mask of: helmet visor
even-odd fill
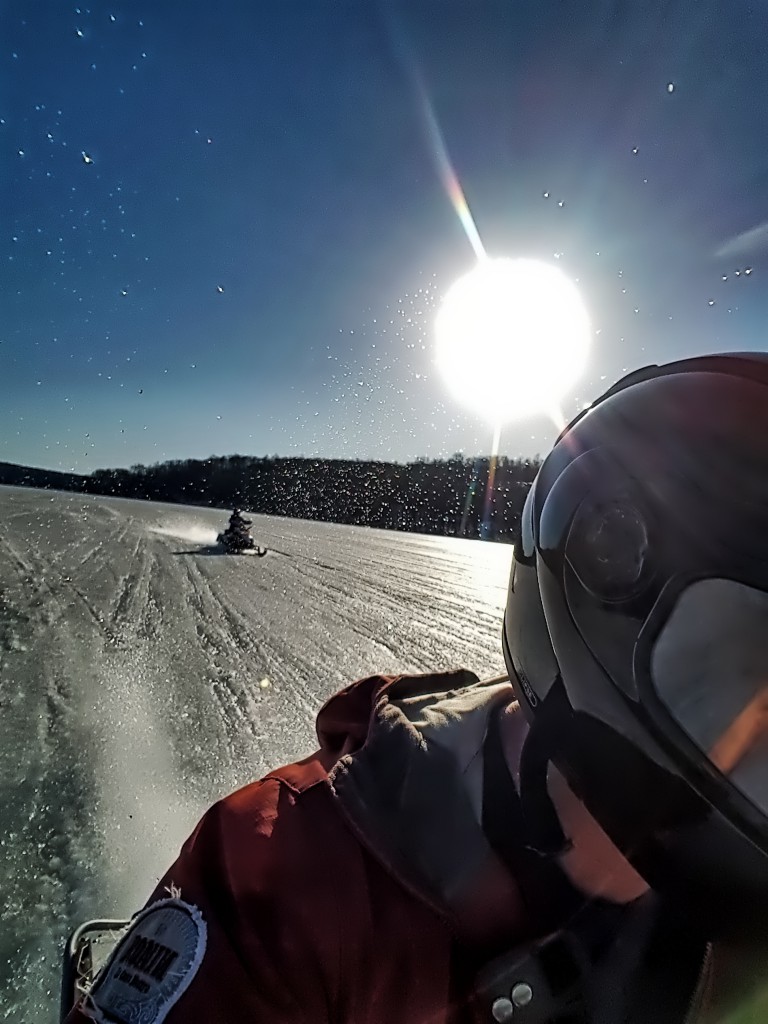
[[[655,642],[651,655],[651,676],[656,693],[670,714],[714,767],[744,794],[762,812],[768,815],[768,593],[733,580],[712,578],[691,583],[679,596]]]

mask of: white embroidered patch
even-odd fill
[[[114,1021],[123,1024],[161,1024],[171,1009],[191,983],[202,961],[206,946],[207,931],[205,921],[197,908],[177,898],[169,898],[153,903],[134,918],[130,928],[115,949],[93,985],[83,1008],[86,1015],[98,1022]]]

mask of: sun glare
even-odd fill
[[[495,425],[543,412],[550,412],[573,384],[583,370],[589,350],[590,334],[589,316],[576,285],[559,269],[535,259],[482,259],[475,268],[455,282],[445,296],[436,318],[437,364],[453,395]]]

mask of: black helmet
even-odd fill
[[[710,929],[761,924],[768,932],[768,354],[711,355],[647,368],[625,377],[568,426],[543,464],[526,501],[517,540],[504,622],[504,653],[513,687],[531,723],[529,765],[521,780],[523,802],[540,852],[554,854],[565,840],[546,794],[546,764],[553,762],[594,817],[652,887],[680,899]]]

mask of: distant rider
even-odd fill
[[[235,508],[229,520],[229,529],[234,533],[248,533],[251,525],[252,525],[252,521],[244,518],[240,509],[239,508]]]

